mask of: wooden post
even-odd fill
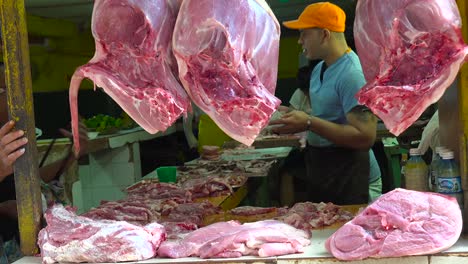
[[[24,130],[29,141],[26,147],[26,152],[16,162],[14,166],[15,181],[21,248],[23,254],[30,256],[38,253],[37,240],[37,236],[40,229],[40,225],[42,212],[39,171],[37,161],[37,151],[35,135],[35,127],[31,77],[29,55],[29,51],[24,0],[0,0],[1,25],[3,45],[3,53],[6,71],[7,96],[10,119],[17,121],[16,129]]]
[[[468,233],[468,154],[467,150],[468,128],[468,93],[466,89],[468,85],[468,63],[462,66],[460,71],[458,85],[458,92],[460,104],[459,110],[460,124],[462,130],[459,134],[460,148],[459,147],[460,155],[459,159],[460,167],[460,171],[462,179],[462,183],[464,192],[464,233]],[[462,32],[465,43],[468,41],[468,26],[467,28],[468,5],[467,0],[457,0],[457,4],[459,9],[462,20]]]

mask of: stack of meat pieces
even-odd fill
[[[223,211],[218,207],[209,202],[202,202],[200,203],[190,203],[180,204],[172,208],[164,213],[164,220],[168,222],[189,222],[197,225],[198,226],[202,226],[204,220],[206,216],[213,215],[217,214]]]
[[[182,188],[191,192],[193,199],[197,198],[204,197],[226,195],[234,192],[228,178],[215,176],[207,176],[209,177],[204,177],[188,179],[185,181],[180,183],[181,187]]]
[[[164,131],[191,108],[189,98],[206,113],[231,137],[249,146],[268,121],[280,102],[274,95],[276,86],[280,31],[279,23],[265,0],[244,0],[240,1],[224,0],[95,0],[92,18],[92,31],[95,41],[96,49],[94,57],[85,65],[78,68],[72,77],[70,88],[70,104],[75,147],[75,151],[79,152],[78,116],[77,101],[80,84],[83,78],[89,78],[111,96],[142,128],[151,133]]]
[[[219,160],[221,156],[221,150],[219,146],[204,146],[202,147],[202,151],[200,157],[200,158],[206,160]]]
[[[241,224],[235,221],[223,222],[219,222],[197,230],[192,232],[180,240],[165,241],[160,247],[157,254],[162,257],[181,258],[183,257],[196,256],[203,258],[229,258],[240,257],[244,255],[255,255],[263,257],[275,256],[303,252],[303,247],[310,244],[310,233],[295,228],[291,226],[275,220],[268,220],[251,223]]]
[[[72,208],[65,208],[61,205],[55,205],[47,210],[45,217],[48,225],[38,233],[38,243],[41,250],[41,255],[44,263],[67,262],[88,262],[92,263],[105,262],[137,261],[152,258],[156,255],[156,251],[160,244],[165,238],[165,234],[164,227],[156,223],[152,223],[143,227],[130,224],[123,221],[93,220],[85,217],[77,216]]]
[[[241,179],[214,175],[210,176],[204,177],[185,177],[176,183],[163,183],[155,181],[142,181],[127,188],[127,192],[129,196],[144,197],[154,199],[173,198],[188,199],[215,196],[231,194],[233,191],[232,183],[236,183],[240,180],[246,180],[245,177],[241,177]]]
[[[90,210],[82,215],[96,220],[101,219],[122,221],[126,221],[133,224],[141,225],[145,225],[156,221],[160,221],[163,215],[168,215],[172,208],[176,207],[180,204],[187,202],[188,201],[178,198],[156,199],[141,198],[135,196],[127,199],[115,201],[101,201],[101,204],[97,207]]]
[[[307,230],[331,225],[337,222],[345,222],[350,220],[353,218],[353,214],[332,203],[319,203],[306,202],[295,204],[291,209],[280,210],[280,216],[275,218],[300,229]]]
[[[191,200],[191,191],[183,189],[179,186],[172,183],[168,183],[153,181],[149,181],[141,181],[127,188],[126,190],[129,197],[143,198],[156,199],[177,198]]]

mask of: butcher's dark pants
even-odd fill
[[[364,151],[345,148],[331,147],[314,147],[308,146],[306,150],[305,157],[307,176],[307,190],[308,200],[314,202],[331,202],[338,205],[357,204],[364,204],[368,202],[369,174],[370,166],[368,150]]]
[[[16,219],[12,219],[4,215],[0,215],[0,235],[4,241],[10,240],[15,237],[19,242],[19,234],[18,223]],[[10,175],[5,178],[0,184],[0,203],[10,200],[16,200],[16,197],[14,181],[14,176]]]

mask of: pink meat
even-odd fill
[[[89,78],[110,96],[142,127],[150,133],[164,131],[189,109],[190,103],[188,96],[178,81],[176,61],[173,56],[171,45],[172,35],[180,1],[162,0],[95,0],[92,19],[92,32],[95,40],[96,50],[94,57],[85,65],[78,68],[73,75],[70,86],[70,104],[75,147],[75,152],[79,152],[78,120],[77,97],[80,84],[83,78]]]
[[[227,258],[238,257],[248,255],[257,255],[263,257],[275,256],[300,252],[303,252],[303,248],[310,244],[310,232],[303,231],[281,222],[273,220],[265,220],[241,225],[237,222],[232,221],[216,223],[199,229],[189,234],[181,240],[175,241],[166,241],[162,243],[158,251],[158,255],[174,258],[178,258],[192,256],[198,256],[202,258]]]
[[[267,125],[268,121],[280,102],[274,95],[276,84],[279,48],[280,26],[272,12],[264,0],[183,0],[174,30],[173,43],[174,54],[178,62],[180,79],[184,87],[195,104],[211,117],[221,129],[234,139],[250,146],[262,128]]]
[[[213,224],[204,228],[199,229],[187,235],[183,240],[175,241],[167,241],[163,242],[158,250],[158,255],[162,257],[180,258],[184,257],[195,256],[201,255],[199,251],[206,241],[212,240],[227,232],[231,232],[232,228],[241,224],[237,222],[231,221],[229,222],[221,222]]]
[[[431,254],[437,253],[447,249],[457,242],[462,229],[462,217],[460,208],[455,198],[435,193],[426,193],[401,189],[397,189],[384,195],[362,211],[359,215],[339,229],[326,241],[326,248],[335,257],[342,260],[357,260],[371,257],[376,258]]]
[[[463,40],[461,30],[461,20],[455,0],[400,0],[384,1],[360,0],[357,4],[354,32],[356,46],[367,82],[357,95],[359,102],[367,106],[378,116],[383,120],[386,126],[393,134],[398,135],[410,126],[424,111],[429,105],[438,101],[445,91],[453,82],[468,53],[468,47]]]
[[[41,250],[41,255],[44,263],[67,262],[79,263],[80,262],[89,262],[93,263],[106,262],[134,261],[148,259],[154,257],[157,249],[160,244],[165,238],[165,234],[164,227],[156,223],[149,224],[143,227],[137,226],[121,221],[95,220],[80,216],[77,216],[71,208],[65,208],[61,205],[56,205],[48,209],[45,215],[47,226],[40,231],[38,237],[38,243]]]

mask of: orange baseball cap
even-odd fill
[[[297,20],[283,22],[283,25],[288,28],[294,29],[319,28],[325,28],[335,32],[345,32],[345,25],[346,15],[344,11],[339,7],[329,2],[320,2],[318,3],[311,4],[306,7]]]

